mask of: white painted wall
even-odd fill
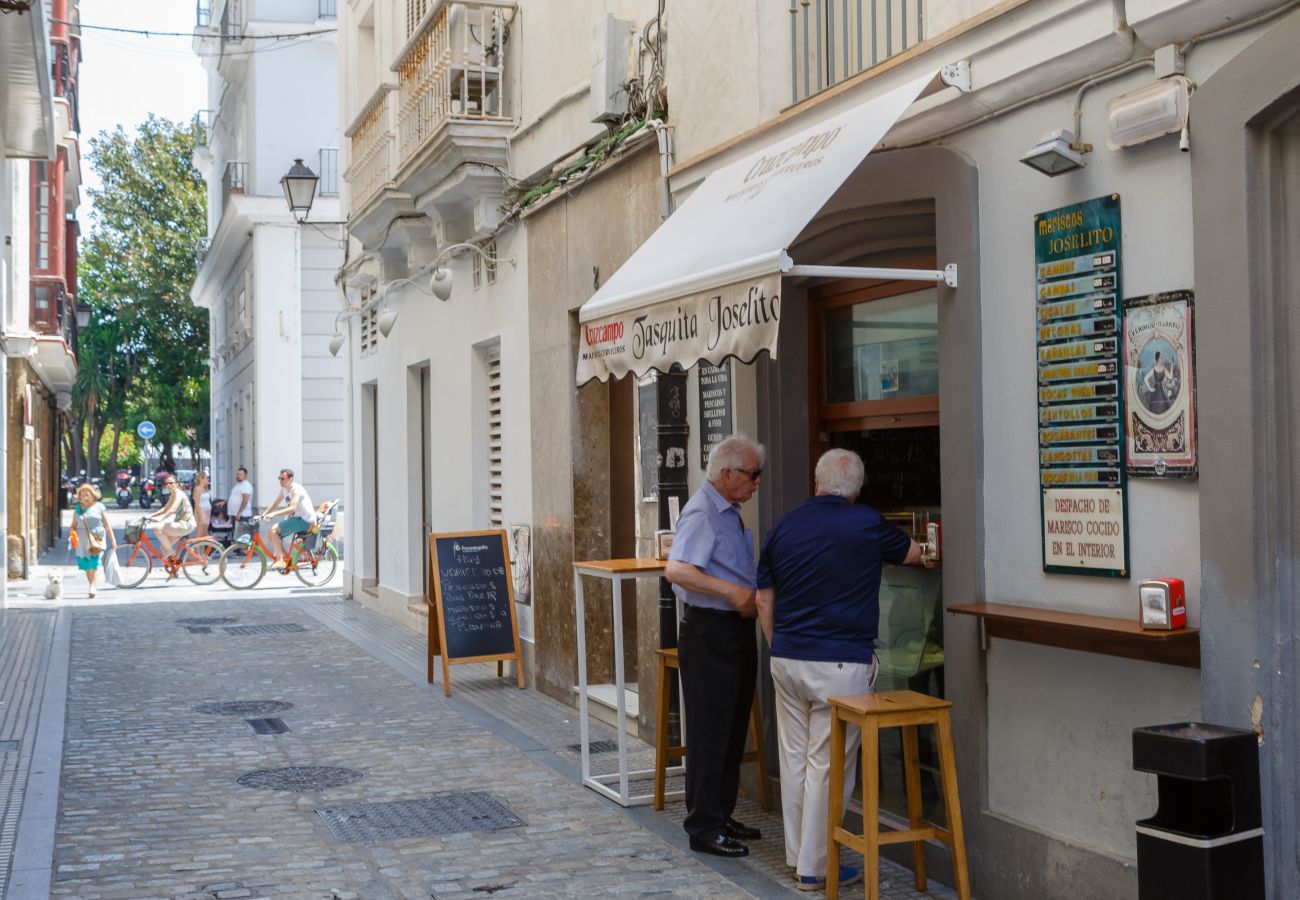
[[[332,282],[344,256],[337,240],[338,200],[318,196],[305,227],[294,222],[285,207],[279,180],[297,157],[319,173],[319,150],[339,147],[337,53],[335,38],[328,36],[247,57],[237,81],[224,79],[215,60],[208,60],[210,108],[217,111],[211,142],[209,185],[209,236],[215,239],[193,291],[194,302],[209,308],[213,351],[225,344],[231,351],[213,370],[211,399],[214,484],[219,496],[228,495],[236,466],[246,466],[255,489],[254,504],[262,509],[275,498],[278,469],[290,467],[317,503],[342,496],[344,443],[342,383],[347,360],[329,355],[328,344],[341,303]],[[300,31],[316,23],[317,0],[246,0],[244,7],[249,32]],[[228,160],[249,163],[246,195],[231,197],[230,209],[221,209],[221,178]],[[246,289],[253,334],[232,340],[232,330],[241,324],[235,310],[227,309],[226,297]]]
[[[1196,482],[1133,479],[1129,488],[1130,579],[1110,579],[1043,574],[1038,479],[1032,222],[1035,213],[1114,192],[1121,196],[1124,297],[1193,287],[1190,157],[1178,151],[1176,135],[1120,152],[1105,147],[1104,107],[1107,99],[1152,82],[1146,69],[1093,88],[1083,99],[1083,139],[1095,145],[1085,170],[1050,180],[1017,162],[1042,133],[1070,124],[1072,90],[942,139],[973,160],[979,169],[983,415],[982,439],[986,583],[981,596],[949,597],[948,602],[986,600],[1128,618],[1134,616],[1138,580],[1172,575],[1186,580],[1191,622],[1200,621],[1200,501]],[[1134,822],[1155,810],[1153,780],[1131,771],[1131,728],[1200,716],[1200,675],[1194,670],[994,640],[987,653],[988,737],[987,804],[990,812],[1078,846],[1131,862],[1135,855]],[[679,162],[690,159],[767,121],[789,100],[788,13],[780,4],[728,10],[745,40],[719,41],[718,13],[707,3],[671,6],[669,85]],[[1153,1],[1127,4],[1181,39],[1212,3]],[[1201,81],[1252,39],[1240,35],[1199,45],[1188,57],[1188,77]],[[991,7],[983,1],[927,5],[931,23],[951,28]],[[1044,73],[1067,56],[1081,35],[1065,28],[1038,45]],[[1009,15],[987,45],[999,78],[1014,79],[999,48],[1012,46],[1018,15]],[[1117,11],[1110,3],[1069,3],[1076,15],[1107,22]],[[737,367],[737,424],[745,426],[741,387],[751,382]],[[761,134],[725,158],[731,160],[764,144]],[[941,47],[918,66],[950,61]],[[972,73],[978,90],[982,78],[977,56]],[[874,90],[868,81],[858,93],[865,100]],[[973,36],[965,52],[983,44]]]

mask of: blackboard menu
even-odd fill
[[[434,581],[443,655],[450,660],[494,658],[516,655],[517,645],[511,577],[504,530],[454,535],[434,535],[436,568]]]
[[[720,366],[713,366],[707,363],[701,363],[698,370],[701,467],[707,467],[708,457],[713,448],[732,432],[732,389],[730,361],[724,361]]]

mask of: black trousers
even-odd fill
[[[689,836],[708,840],[719,833],[733,813],[738,793],[741,759],[744,753],[756,681],[757,655],[754,619],[744,619],[738,614],[688,606],[679,631],[679,654],[687,744],[685,787],[687,813],[683,825]]]

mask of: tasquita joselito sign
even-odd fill
[[[630,371],[640,376],[653,367],[665,372],[676,362],[687,368],[703,358],[715,363],[733,355],[747,362],[763,349],[775,356],[780,311],[779,274],[696,294],[585,323],[581,326],[579,356],[579,383],[595,378],[620,377]]]

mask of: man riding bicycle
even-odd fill
[[[258,519],[268,520],[287,515],[283,522],[272,525],[270,539],[271,550],[276,557],[270,567],[278,571],[288,566],[288,555],[284,549],[281,538],[289,538],[294,534],[307,532],[316,521],[316,513],[311,499],[304,488],[295,482],[293,470],[285,468],[279,471],[280,492],[273,503]]]

